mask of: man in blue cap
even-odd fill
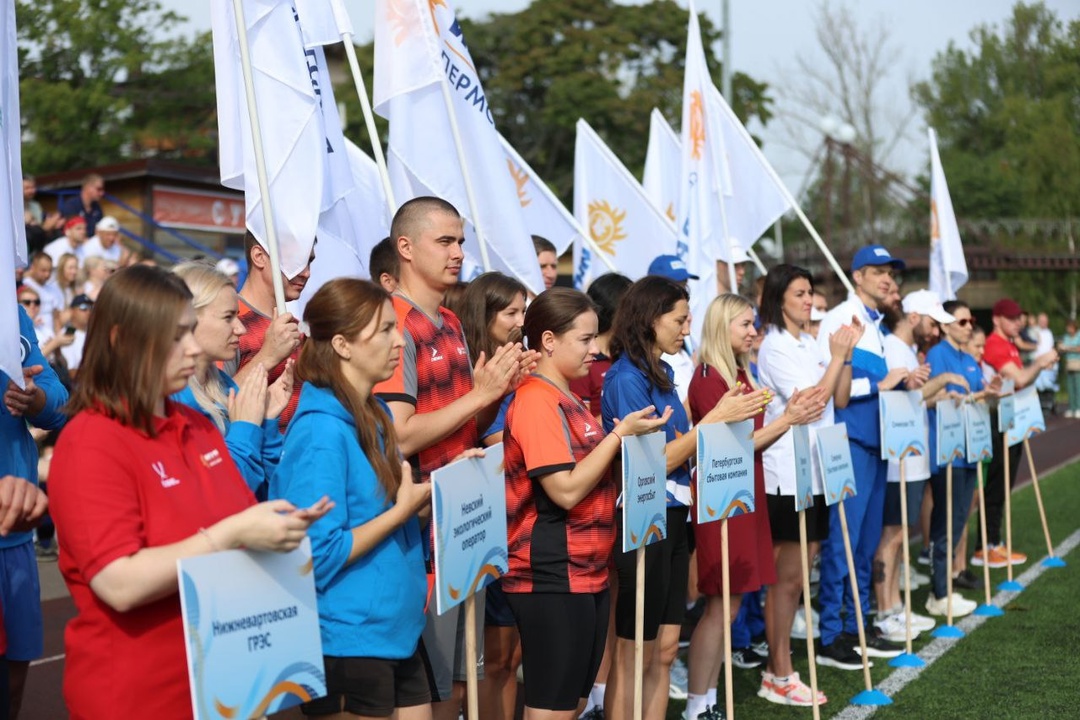
[[[891,290],[894,273],[906,265],[881,245],[868,245],[855,252],[851,267],[854,292],[842,303],[827,313],[820,326],[817,340],[827,353],[830,336],[844,324],[864,329],[852,357],[851,399],[846,408],[836,408],[836,422],[845,422],[848,429],[857,494],[844,503],[864,623],[869,623],[873,559],[882,534],[887,464],[881,459],[878,393],[896,388],[906,381],[908,372],[900,367],[890,372],[885,362],[883,336],[879,326]],[[818,663],[842,669],[861,670],[855,614],[837,506],[830,509],[829,536],[822,546],[819,589],[821,645]],[[893,657],[901,652],[882,638],[871,623],[867,628],[867,652],[871,657]]]

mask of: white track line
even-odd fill
[[[45,658],[41,658],[30,662],[30,667],[47,664],[58,661],[63,660],[66,656],[66,654],[60,654]]]
[[[916,654],[927,664],[920,668],[897,668],[875,688],[894,699],[900,691],[932,666],[935,661],[964,638],[936,638]],[[836,720],[863,720],[873,715],[878,707],[872,706],[855,706],[851,705],[832,717]],[[1043,566],[1041,560],[1015,579],[1026,588],[1049,569]],[[1080,530],[1077,530],[1055,548],[1055,555],[1061,559],[1080,544]],[[990,618],[981,616],[970,615],[957,623],[957,627],[964,631],[965,635],[969,634]],[[1002,608],[1021,593],[1013,591],[999,591],[992,599],[992,603],[998,607]]]

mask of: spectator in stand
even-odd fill
[[[86,228],[86,237],[94,236],[97,224],[104,216],[99,202],[104,196],[105,192],[103,179],[100,175],[91,173],[83,179],[79,195],[67,196],[59,201],[59,211],[65,219],[80,218],[84,221]]]
[[[95,303],[86,295],[80,294],[73,299],[71,305],[71,314],[68,321],[62,332],[73,336],[73,342],[69,345],[62,347],[61,352],[65,360],[69,375],[72,381],[76,380],[81,363],[91,314]]]
[[[310,530],[328,696],[301,706],[306,716],[357,717],[392,717],[402,720],[430,720],[430,689],[419,643],[424,623],[424,604],[427,591],[423,559],[425,540],[417,515],[430,513],[431,486],[413,482],[410,464],[402,462],[388,406],[371,393],[375,384],[390,377],[399,363],[403,341],[388,294],[373,283],[355,278],[338,278],[325,283],[307,303],[304,319],[311,332],[300,353],[298,372],[305,379],[297,411],[287,431],[283,459],[271,485],[271,494],[303,505],[327,494],[337,505]],[[319,472],[311,472],[312,456],[320,458]]]
[[[1042,370],[1055,366],[1058,360],[1056,351],[1052,350],[1035,358],[1030,366],[1024,367],[1015,341],[1023,327],[1023,311],[1013,299],[1005,298],[996,302],[992,309],[993,330],[987,338],[983,357],[984,361],[1006,380],[1013,381],[1017,390],[1032,384]],[[983,549],[980,537],[971,564],[978,566],[988,563],[991,568],[1001,568],[1011,564],[1018,565],[1028,561],[1025,554],[1014,551],[1010,559],[1001,543],[1001,521],[1004,502],[1004,453],[997,451],[1001,446],[1001,435],[997,430],[997,412],[993,409],[991,421],[992,440],[995,451],[985,484],[986,519],[988,548]],[[1010,465],[1014,472],[1019,471],[1022,445],[1018,444],[1008,449]]]
[[[508,411],[506,433],[507,518],[509,541],[509,569],[502,582],[521,636],[524,665],[525,717],[576,720],[592,688],[604,653],[610,605],[608,569],[616,537],[615,525],[617,485],[608,468],[619,453],[622,437],[650,432],[665,424],[673,411],[669,406],[658,418],[650,405],[627,414],[607,433],[596,427],[594,418],[568,386],[571,379],[583,377],[596,351],[597,317],[586,294],[566,288],[553,288],[539,295],[528,308],[525,328],[530,348],[541,351],[536,371],[522,382]]]
[[[497,272],[488,272],[469,282],[461,297],[458,314],[467,343],[472,364],[478,362],[481,354],[490,357],[503,345],[522,342],[527,289],[520,281]],[[516,705],[517,671],[521,663],[520,641],[513,615],[500,582],[487,585],[485,596],[484,665],[484,679],[481,684],[481,717],[512,720]],[[490,446],[503,441],[507,409],[515,394],[509,393],[503,399],[493,423],[478,433],[483,446]]]
[[[86,258],[81,273],[81,293],[86,295],[92,300],[96,300],[102,286],[117,268],[117,263],[99,256],[91,256]]]
[[[41,301],[40,313],[35,322],[35,327],[47,327],[54,334],[61,326],[61,314],[66,308],[62,291],[52,278],[54,264],[52,258],[44,252],[39,252],[30,256],[28,269],[23,278],[23,285],[36,291]]]
[[[68,307],[76,295],[83,294],[80,279],[80,262],[76,255],[69,253],[65,253],[56,261],[54,279],[64,298],[64,307]],[[66,317],[61,319],[66,321]]]
[[[24,212],[26,224],[34,224],[40,226],[44,219],[44,213],[41,205],[35,198],[37,190],[36,181],[35,177],[30,175],[23,175],[22,185],[24,200]]]
[[[505,394],[514,388],[532,361],[532,354],[524,353],[517,344],[502,345],[490,358],[485,355],[472,368],[459,319],[441,305],[446,289],[458,281],[463,259],[464,230],[462,217],[450,203],[434,197],[419,197],[402,204],[392,221],[391,236],[399,257],[399,286],[392,299],[400,330],[406,340],[401,363],[389,379],[375,386],[375,393],[389,405],[401,452],[413,462],[417,480],[428,483],[431,472],[479,444],[478,429],[490,425]],[[457,720],[462,709],[466,682],[464,614],[460,607],[439,616],[430,604],[422,643],[432,686],[434,720]],[[482,637],[483,610],[477,607],[478,635]],[[478,659],[483,657],[483,649],[478,647]]]
[[[545,289],[549,289],[553,287],[557,281],[558,271],[558,259],[557,250],[554,244],[545,238],[533,234],[532,239],[538,262],[541,272]]]
[[[594,416],[601,418],[601,395],[604,377],[611,365],[610,348],[613,320],[620,300],[632,284],[631,279],[616,273],[607,273],[595,279],[589,286],[587,294],[594,304],[598,317],[598,334],[596,340],[598,351],[588,368],[590,372],[585,376],[571,381],[571,390],[581,398]]]
[[[57,236],[61,230],[64,220],[59,212],[44,213],[40,204],[35,198],[37,190],[36,181],[33,176],[24,176],[23,181],[24,209],[24,217],[27,240],[28,250],[31,255],[42,250],[46,244]]]
[[[1042,370],[1034,381],[1044,412],[1055,413],[1054,397],[1059,388],[1057,380],[1059,368],[1057,364]],[[1055,349],[1054,333],[1049,329],[1049,320],[1046,313],[1039,313],[1036,317],[1036,325],[1034,329],[1037,341],[1034,355],[1038,357]]]
[[[63,348],[72,344],[75,340],[74,334],[60,333],[55,333],[51,326],[38,323],[42,302],[38,292],[28,285],[24,285],[18,289],[17,297],[19,303],[24,309],[34,324],[34,329],[37,336],[41,353],[55,370],[58,363],[66,369],[62,356],[57,352]]]
[[[268,483],[281,458],[282,440],[276,420],[292,396],[294,371],[292,359],[287,360],[285,370],[276,381],[268,385],[265,369],[256,365],[239,387],[216,363],[233,359],[246,329],[239,319],[237,294],[230,280],[211,266],[197,262],[188,262],[175,267],[173,272],[183,279],[192,294],[197,323],[194,334],[202,353],[197,360],[196,369],[184,389],[172,396],[173,400],[195,408],[211,420],[223,435],[230,454],[251,491],[259,498],[265,499]]]
[[[59,266],[61,257],[65,254],[73,254],[80,265],[84,256],[84,246],[87,238],[86,229],[86,222],[80,217],[73,217],[64,222],[63,235],[54,240],[45,246],[44,251],[54,260],[54,265]]]
[[[740,515],[728,521],[730,617],[724,617],[720,522],[693,524],[698,570],[698,588],[706,600],[705,610],[693,633],[689,651],[689,689],[687,717],[692,720],[716,720],[720,717],[717,684],[724,657],[724,633],[739,611],[743,595],[777,583],[768,515],[765,511]],[[700,349],[701,362],[695,370],[689,393],[692,418],[697,423],[734,388],[738,394],[752,393],[757,387],[749,372],[749,357],[757,332],[754,326],[754,308],[745,298],[732,294],[724,294],[714,299],[706,311]],[[756,509],[764,510],[767,503],[761,454],[794,426],[819,421],[829,398],[826,389],[815,387],[802,392],[796,390],[784,413],[765,426],[763,407],[754,416],[754,442],[753,483]],[[793,699],[789,693],[772,683],[762,686],[767,700],[788,705]],[[771,392],[766,388],[765,404],[771,399]]]
[[[84,260],[93,257],[99,257],[109,260],[118,265],[122,258],[124,248],[120,241],[120,224],[113,216],[105,216],[96,224],[96,234],[89,238],[83,247]]]
[[[668,537],[647,547],[645,555],[644,670],[643,700],[646,718],[664,718],[671,689],[671,668],[676,659],[681,625],[685,614],[690,571],[690,531],[687,519],[691,502],[690,460],[696,453],[697,434],[690,431],[688,415],[676,389],[674,372],[663,356],[679,352],[690,332],[689,294],[681,282],[652,273],[633,284],[622,297],[614,319],[610,347],[614,360],[604,380],[601,406],[604,430],[611,433],[618,420],[646,407],[673,409],[664,426],[668,472],[665,483]],[[620,719],[630,717],[633,704],[636,564],[635,553],[616,549],[614,563],[619,576],[615,613],[616,639],[606,697],[606,716]],[[753,417],[765,402],[764,390],[744,395],[734,389],[703,416],[700,423],[733,422]],[[660,257],[653,263],[664,262],[671,270],[686,270],[677,259]]]
[[[0,457],[0,477],[11,475],[25,479],[36,487],[38,483],[38,450],[30,429],[59,430],[66,420],[61,410],[69,395],[39,349],[31,318],[20,304],[18,311],[24,387],[20,388],[6,373],[0,371],[0,388],[4,389],[3,402],[0,406],[0,437],[3,447]],[[18,719],[29,664],[43,653],[43,628],[39,578],[31,528],[21,524],[0,537],[0,604],[7,643],[6,656],[10,690],[10,703],[5,708],[11,720]]]
[[[766,334],[758,355],[759,380],[776,394],[766,409],[765,422],[772,422],[782,416],[799,391],[817,387],[825,391],[826,404],[821,418],[810,426],[811,443],[816,428],[833,425],[834,408],[848,404],[851,381],[851,356],[863,330],[858,322],[838,328],[829,339],[828,356],[804,329],[811,313],[813,289],[809,271],[784,263],[769,270],[760,311]],[[791,661],[790,634],[802,591],[802,566],[798,515],[795,511],[794,448],[792,436],[787,433],[762,454],[767,504],[762,510],[768,513],[777,581],[766,594],[765,618],[769,657],[759,692],[770,700],[786,699],[787,704],[809,706],[814,700],[809,687],[801,680]],[[822,541],[828,537],[830,520],[820,464],[812,462],[814,503],[806,512],[808,548],[807,564],[812,563]],[[818,702],[826,702],[826,695],[819,691]]]
[[[369,259],[369,270],[372,281],[378,284],[389,293],[395,292],[398,284],[399,270],[398,257],[396,248],[389,237],[382,240],[372,248]]]
[[[1069,406],[1065,413],[1066,418],[1080,418],[1080,333],[1076,320],[1071,319],[1066,322],[1065,327],[1066,331],[1058,345],[1058,350],[1065,358],[1065,372]]]
[[[249,230],[245,236],[245,254],[249,272],[239,293],[239,318],[246,330],[240,341],[234,360],[225,363],[224,368],[238,386],[243,386],[246,374],[261,364],[267,373],[268,383],[274,383],[285,372],[288,359],[296,360],[302,340],[298,319],[289,312],[277,313],[269,255]],[[313,247],[308,263],[296,276],[289,278],[282,273],[285,301],[296,301],[310,276],[310,264],[314,259],[316,251]],[[279,428],[283,434],[299,399],[300,383],[294,383],[292,398],[279,417]]]

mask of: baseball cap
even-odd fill
[[[89,309],[94,305],[94,301],[86,294],[79,294],[74,297],[71,303],[71,308],[80,309]]]
[[[903,260],[893,257],[886,248],[880,245],[868,245],[859,249],[855,254],[852,261],[851,270],[853,272],[867,266],[871,266],[892,265],[896,270],[901,270],[905,268],[905,264]]]
[[[85,226],[86,222],[84,218],[80,216],[74,216],[66,221],[64,225],[64,229],[65,231],[73,227],[81,224]]]
[[[692,279],[696,280],[700,278],[696,275],[689,273],[684,262],[675,255],[660,255],[651,262],[647,274],[662,276],[677,282],[681,282]]]
[[[937,293],[927,290],[917,290],[904,297],[902,303],[902,308],[905,313],[915,313],[929,316],[934,320],[943,324],[949,324],[955,322],[955,317],[945,311]]]
[[[120,225],[114,216],[105,216],[95,224],[95,230],[116,231],[120,231]]]
[[[221,259],[216,263],[215,267],[217,271],[227,276],[232,277],[238,275],[240,270],[239,264],[231,258],[226,257]]]
[[[751,261],[750,258],[745,249],[743,249],[740,244],[736,244],[734,250],[732,264],[739,264]],[[727,262],[726,257],[717,257],[716,260],[723,262]],[[730,247],[724,247],[725,255],[731,252]]]
[[[820,322],[824,320],[827,314],[815,307],[812,307],[811,309],[810,322]]]
[[[1010,298],[1003,298],[995,303],[992,308],[992,316],[997,317],[1003,317],[1011,319],[1019,318],[1023,312],[1021,306],[1015,301]]]

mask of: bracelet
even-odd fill
[[[843,364],[844,366],[848,367],[853,366],[853,361],[849,360],[845,360]]]
[[[618,438],[620,445],[622,444],[623,436],[618,433],[614,428],[609,434],[614,436]]]
[[[221,550],[214,541],[209,533],[207,529],[199,527],[198,533],[205,538],[210,547],[213,552],[218,552]]]

